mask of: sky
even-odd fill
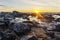
[[[30,9],[34,8],[38,9],[36,8],[45,9],[49,9],[60,10],[60,0],[0,0],[0,10],[6,10],[4,9],[11,10],[24,10],[22,9],[26,10],[24,9]]]

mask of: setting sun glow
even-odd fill
[[[37,18],[44,18],[42,14],[41,14],[39,9],[35,9],[34,12],[34,16],[35,14]]]

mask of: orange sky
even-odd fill
[[[18,9],[8,8],[10,9],[6,9],[0,10],[0,11],[9,12],[14,11],[25,12],[37,12],[35,11],[42,12],[60,12],[60,9],[49,9],[37,8],[25,9]]]

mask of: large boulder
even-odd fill
[[[21,23],[16,23],[13,25],[13,29],[15,33],[19,36],[20,35],[24,35],[30,32],[31,30],[31,29],[28,25]]]

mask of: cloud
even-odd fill
[[[44,6],[44,4],[37,1],[27,0],[23,0],[25,1],[21,0],[23,1],[22,2],[33,5],[39,5],[43,4]]]
[[[60,0],[56,1],[58,0],[22,0],[22,2],[23,2],[30,5],[37,6],[45,8],[60,8]]]
[[[36,7],[49,8],[57,8],[55,9],[60,8],[60,0],[4,0],[6,1],[2,0],[1,1],[3,2],[0,2],[0,6],[4,6],[2,7],[7,6],[11,7],[9,6],[16,8],[25,8],[26,7],[27,8],[32,7]]]
[[[0,3],[0,6],[4,6],[6,5],[1,5]]]
[[[0,1],[0,6],[7,6],[1,2]]]

